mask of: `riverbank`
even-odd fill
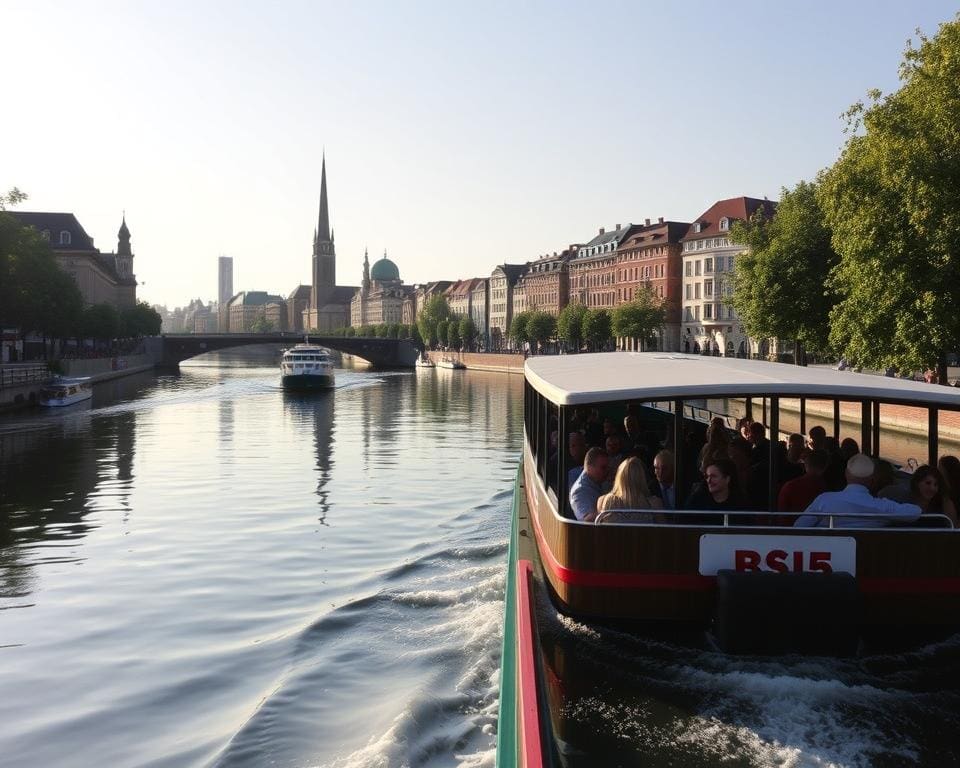
[[[521,354],[473,353],[447,353],[440,351],[429,351],[428,354],[431,360],[436,364],[445,357],[453,357],[463,363],[467,369],[484,371],[509,373],[522,375],[525,357]]]

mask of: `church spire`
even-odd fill
[[[321,241],[331,241],[328,208],[326,179],[325,164],[325,152],[322,163],[320,202],[318,224],[317,237]]]

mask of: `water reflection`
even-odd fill
[[[319,507],[318,520],[321,525],[327,525],[326,519],[329,511],[329,486],[333,464],[333,453],[335,429],[335,390],[303,393],[283,391],[284,408],[300,432],[313,434],[313,447],[316,459],[317,479],[316,492]]]

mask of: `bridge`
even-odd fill
[[[176,367],[184,360],[209,352],[250,345],[276,344],[286,347],[304,342],[304,334],[291,332],[280,333],[218,334],[165,334],[160,337],[161,347],[157,354],[158,364],[164,367]],[[377,368],[414,367],[419,352],[414,340],[359,337],[335,337],[310,334],[309,342],[364,359]]]

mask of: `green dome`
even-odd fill
[[[372,266],[370,275],[372,280],[383,282],[398,280],[400,279],[398,267],[391,260],[384,256]]]

